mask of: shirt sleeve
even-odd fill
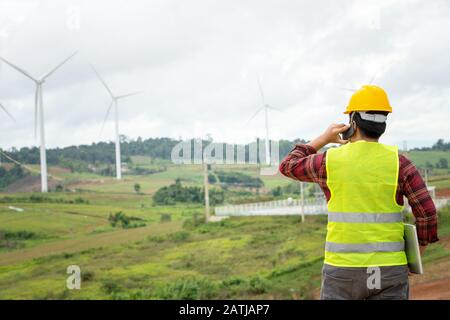
[[[419,244],[424,246],[425,245],[438,241],[437,226],[438,221],[436,208],[433,201],[421,176],[417,169],[411,161],[404,156],[400,154],[400,171],[399,173],[401,185],[400,184],[401,190],[408,200],[409,205],[411,206],[415,221],[418,236]]]
[[[305,144],[298,144],[285,158],[281,163],[278,170],[285,176],[297,180],[305,182],[311,182],[318,183],[321,188],[326,187],[326,178],[325,153],[318,154],[316,150],[312,146]]]

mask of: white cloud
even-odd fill
[[[233,142],[246,142],[255,137],[264,135],[263,114],[246,123],[261,104],[256,78],[259,73],[267,103],[284,111],[270,113],[270,136],[276,139],[311,138],[321,132],[330,122],[348,121],[342,113],[350,94],[336,87],[358,87],[376,75],[375,83],[385,86],[395,108],[384,141],[388,143],[400,143],[406,139],[417,144],[429,144],[439,138],[449,139],[450,129],[446,123],[449,117],[450,60],[449,56],[450,6],[447,1],[349,1],[236,1],[216,2],[204,0],[102,1],[61,1],[53,0],[31,1],[4,1],[0,4],[0,54],[37,76],[47,71],[77,48],[81,52],[45,82],[44,92],[47,142],[49,146],[60,146],[98,141],[101,124],[110,101],[107,93],[88,66],[88,61],[94,64],[116,94],[144,89],[144,94],[120,101],[121,133],[131,137],[144,136],[199,137],[210,133],[215,139]],[[35,144],[33,137],[33,83],[4,64],[0,64],[0,100],[19,121],[15,125],[0,113],[0,144],[2,148]],[[104,140],[113,137],[111,118],[103,136]]]

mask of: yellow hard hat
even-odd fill
[[[391,113],[392,112],[392,108],[389,102],[386,92],[381,88],[377,86],[373,85],[364,85],[361,89],[357,90],[352,96],[344,114],[348,114],[355,111],[383,111]]]

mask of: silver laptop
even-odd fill
[[[404,227],[405,233],[404,237],[405,239],[405,250],[407,258],[408,264],[409,269],[411,273],[423,274],[423,270],[422,261],[420,253],[418,239],[417,235],[416,226],[411,224],[404,224],[405,228]]]

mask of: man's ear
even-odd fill
[[[357,126],[355,121],[352,121],[351,125],[353,129],[354,133],[353,134],[354,137],[356,135],[359,129],[358,130],[358,126]]]

